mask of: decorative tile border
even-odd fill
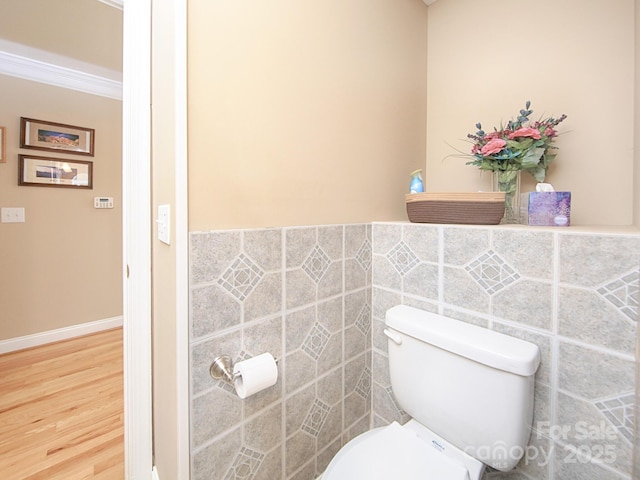
[[[253,478],[258,470],[265,456],[264,454],[242,447],[236,456],[232,465],[227,473],[224,477],[224,480],[244,480]]]
[[[330,406],[316,398],[307,416],[304,421],[301,429],[314,437],[317,437],[325,422],[330,411]]]
[[[465,271],[475,280],[478,285],[491,295],[500,291],[506,288],[520,278],[519,273],[512,268],[508,263],[491,249],[484,253],[465,266]]]
[[[618,396],[596,402],[595,405],[600,411],[619,432],[628,440],[629,444],[633,444],[634,424],[635,392],[630,392]]]
[[[369,368],[365,368],[357,383],[355,388],[355,392],[359,394],[365,400],[369,399],[371,391],[371,373]]]
[[[632,322],[637,322],[638,316],[639,280],[638,270],[627,273],[619,278],[612,280],[596,290],[600,294],[613,305]]]
[[[387,254],[387,258],[399,274],[404,275],[408,273],[413,268],[419,264],[419,259],[413,252],[404,242],[401,242]]]
[[[302,268],[305,273],[315,282],[318,283],[325,274],[331,263],[330,259],[320,247],[316,245],[311,253],[303,263]]]
[[[316,322],[302,345],[302,350],[314,360],[318,360],[325,348],[330,338],[330,332],[325,328],[320,323]]]
[[[371,246],[370,242],[367,238],[362,244],[357,253],[355,257],[356,260],[360,266],[364,271],[369,271],[371,267]]]
[[[253,291],[264,275],[264,272],[248,257],[241,253],[230,267],[222,274],[217,283],[237,299],[241,301],[245,300],[249,294]]]

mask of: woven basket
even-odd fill
[[[494,225],[500,223],[505,211],[505,194],[501,192],[459,192],[441,193],[429,192],[429,193],[406,194],[406,207],[409,220],[415,223],[465,224]]]

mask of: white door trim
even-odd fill
[[[188,312],[189,306],[188,275],[189,271],[188,252],[189,243],[188,230],[188,182],[187,169],[188,151],[187,134],[188,130],[187,121],[187,0],[174,0],[175,56],[174,60],[175,74],[174,82],[175,128],[175,188],[176,276],[176,355],[178,436],[177,440],[178,480],[190,480],[189,396],[189,351]]]
[[[150,138],[151,62],[151,0],[137,0],[125,3],[123,19],[123,282],[124,380],[125,476],[126,480],[148,480],[152,479],[153,447],[152,439],[151,340],[151,166]]]

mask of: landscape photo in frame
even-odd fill
[[[76,126],[21,117],[20,138],[20,147],[22,148],[62,152],[83,155],[94,156],[95,133],[94,129]]]
[[[18,183],[22,186],[37,186],[93,189],[93,162],[87,161],[73,160],[49,157],[24,155],[19,155],[19,167],[18,171],[19,175]]]

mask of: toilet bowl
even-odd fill
[[[412,418],[402,426],[396,422],[364,433],[351,440],[335,455],[322,476],[321,480],[480,480],[486,464],[500,471],[512,470],[520,459],[531,433],[533,409],[534,376],[540,362],[539,348],[534,344],[490,330],[404,305],[399,305],[387,310],[385,335],[388,339],[389,373],[393,394],[398,406]]]
[[[484,467],[482,463],[461,451],[413,419],[403,426],[395,422],[385,427],[375,428],[355,438],[346,444],[332,460],[322,476],[322,480],[386,480],[395,478],[401,480],[475,480],[480,478]]]

